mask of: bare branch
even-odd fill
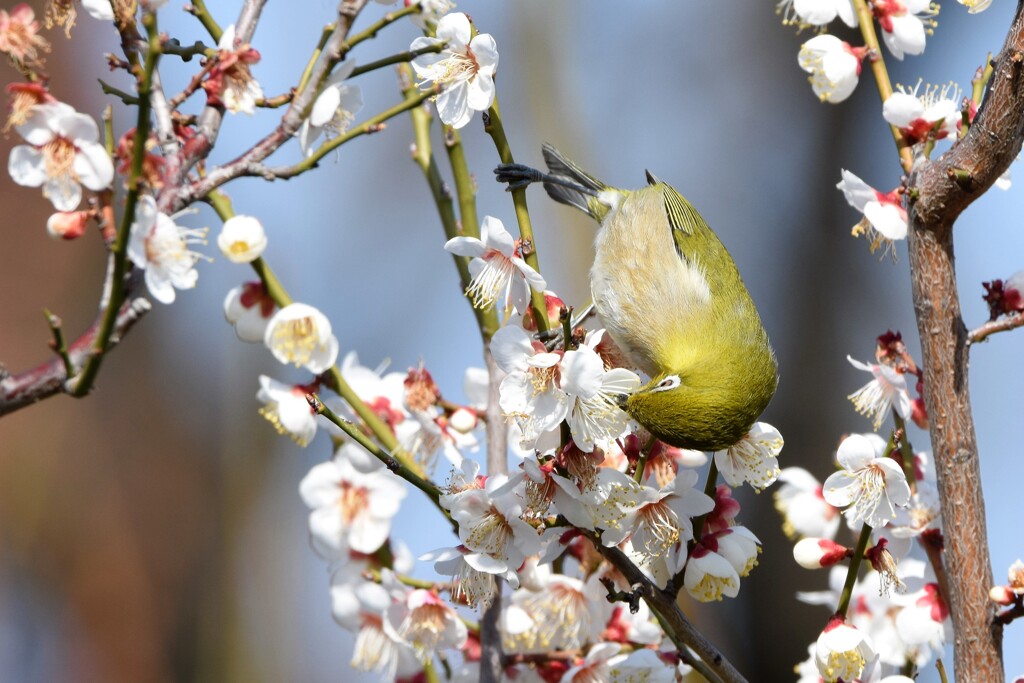
[[[997,320],[987,322],[975,329],[970,331],[968,335],[967,344],[971,345],[984,341],[993,334],[1001,332],[1008,331],[1024,326],[1024,313],[1018,313],[1013,315],[1003,317]]]
[[[1003,682],[1002,627],[994,622],[995,613],[987,592],[992,580],[977,444],[968,388],[968,334],[962,319],[954,272],[953,225],[959,214],[993,184],[1019,153],[1024,135],[1024,76],[1021,63],[1024,52],[1024,15],[1020,2],[978,115],[964,139],[935,162],[923,161],[911,175],[909,250],[914,304],[922,346],[925,397],[942,506],[951,612],[955,636],[955,677],[958,682]]]

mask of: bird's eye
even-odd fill
[[[676,374],[665,378],[658,383],[652,391],[663,391],[673,389],[680,385],[680,378]]]

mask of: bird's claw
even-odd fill
[[[545,174],[535,169],[525,165],[516,163],[502,164],[494,169],[496,180],[500,183],[507,183],[506,191],[510,192],[515,190],[524,188],[534,182],[542,181]]]

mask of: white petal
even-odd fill
[[[518,371],[525,371],[528,367],[527,360],[534,352],[531,341],[525,330],[513,324],[508,324],[497,331],[492,338],[490,348],[492,354],[498,366],[507,373]]]
[[[436,101],[436,105],[439,117],[445,124],[450,125],[457,129],[466,125],[472,117],[472,111],[467,104],[468,88],[465,81],[461,81],[452,84],[439,94]]]
[[[448,50],[455,51],[468,45],[471,39],[471,25],[466,14],[458,12],[445,15],[437,24],[436,35],[438,39],[448,41]]]
[[[924,116],[924,108],[920,99],[913,95],[902,92],[895,92],[884,101],[883,108],[883,118],[892,125],[902,128],[907,126],[916,119]]]
[[[96,143],[80,143],[79,152],[75,156],[73,164],[73,170],[82,184],[87,188],[94,191],[98,191],[108,188],[113,180],[114,170],[112,162],[103,145]]]
[[[19,145],[12,149],[9,157],[8,172],[16,184],[29,187],[40,187],[47,179],[45,168],[45,164],[42,153],[34,147],[27,145]]]
[[[505,228],[501,220],[490,216],[485,216],[482,221],[481,226],[481,239],[486,246],[497,251],[501,252],[504,256],[509,257],[513,255],[514,251],[515,240]]]
[[[335,87],[327,87],[316,100],[309,117],[309,121],[311,125],[321,127],[332,119],[340,103],[341,95],[339,88]]]
[[[479,34],[470,42],[470,47],[476,60],[479,72],[491,76],[496,72],[499,58],[495,40],[490,34]]]
[[[493,103],[495,98],[495,88],[493,80],[491,76],[483,73],[478,73],[467,85],[467,104],[468,108],[474,111],[483,111],[489,109]]]
[[[876,230],[884,237],[890,240],[900,240],[906,238],[908,229],[906,213],[902,208],[895,205],[876,201],[869,201],[864,208],[864,215]]]

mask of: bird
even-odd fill
[[[595,236],[595,255],[589,278],[593,303],[606,332],[634,365],[651,379],[631,394],[620,397],[619,406],[657,439],[675,447],[714,452],[734,446],[746,435],[768,405],[778,387],[778,365],[762,321],[731,255],[690,202],[672,187],[647,171],[647,186],[636,190],[615,189],[596,179],[548,143],[541,148],[548,174],[522,164],[502,164],[495,169],[496,179],[512,191],[540,181],[550,198],[584,211],[601,224]]]

